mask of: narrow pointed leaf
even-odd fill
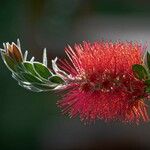
[[[49,80],[54,83],[59,84],[64,83],[64,80],[58,76],[55,75],[51,77],[50,76]]]
[[[47,79],[52,76],[52,74],[48,68],[44,65],[42,63],[34,62],[33,65],[35,70],[39,75],[41,77],[45,79]]]
[[[148,79],[148,74],[144,67],[142,65],[136,64],[132,66],[133,73],[136,78],[140,80],[144,80]]]
[[[23,57],[23,61],[26,61],[27,60],[28,52],[27,50],[26,50]]]
[[[34,55],[30,60],[31,63],[33,63],[35,59]]]
[[[23,61],[22,54],[18,47],[17,47],[15,43],[12,44],[13,48],[13,54],[14,56],[16,61],[18,62],[22,62]]]
[[[43,63],[46,67],[47,65],[47,55],[46,48],[44,48],[43,53]]]

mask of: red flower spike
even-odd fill
[[[65,60],[60,62],[60,68],[62,69],[72,77],[72,81],[68,82],[67,87],[68,85],[67,93],[62,100],[58,102],[59,107],[61,107],[64,113],[72,117],[80,116],[81,120],[88,121],[94,121],[98,119],[102,119],[106,121],[115,120],[119,120],[123,122],[134,122],[138,123],[142,120],[147,122],[149,119],[147,112],[147,105],[143,102],[147,99],[148,95],[145,91],[145,86],[144,81],[141,81],[135,78],[133,74],[132,67],[135,64],[143,64],[142,55],[143,48],[141,44],[130,42],[101,42],[90,43],[88,42],[83,42],[82,44],[76,45],[72,49],[69,45],[66,49],[66,53],[69,58],[69,62]]]

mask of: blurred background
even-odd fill
[[[54,58],[55,56],[64,57],[64,47],[68,44],[72,45],[75,43],[79,43],[85,40],[94,41],[103,39],[106,40],[134,40],[142,42],[143,44],[147,43],[149,49],[150,37],[150,0],[63,0],[0,0],[0,47],[2,47],[2,43],[8,41],[15,41],[18,37],[21,42],[23,51],[28,50],[30,51],[30,58],[33,54],[38,60],[41,60],[43,47],[46,47],[48,51],[49,64],[50,66],[50,60]],[[105,123],[102,121],[98,121],[94,124],[86,126],[77,119],[69,119],[69,117],[61,115],[60,110],[55,106],[60,97],[51,93],[33,93],[18,86],[15,81],[11,78],[10,73],[4,65],[0,58],[0,150],[70,150],[75,149],[79,150],[83,149],[88,150],[150,150],[150,123],[137,125],[127,125],[116,122],[112,123]]]

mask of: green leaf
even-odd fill
[[[25,77],[24,79],[20,74],[14,73],[12,73],[12,76],[15,80],[20,81],[25,81]]]
[[[55,88],[57,86],[50,86],[52,85],[49,86],[45,84],[35,83],[28,83],[20,81],[18,81],[19,85],[25,88],[26,89],[36,92],[44,92],[49,91]]]
[[[39,73],[39,76],[45,79],[47,79],[52,76],[52,72],[50,72],[50,70],[44,65],[42,63],[34,62],[33,64],[34,68],[37,73],[38,75]]]
[[[149,86],[150,86],[150,80],[148,79],[149,80],[145,80],[144,83]]]
[[[21,75],[24,79],[25,78],[26,81],[30,83],[42,83],[42,81],[38,78],[32,75],[33,74],[25,73],[21,73]]]
[[[150,93],[150,87],[146,87],[145,90],[146,93]]]
[[[31,84],[28,84],[24,82],[20,82],[19,80],[18,84],[24,88],[31,91],[36,92],[42,92],[42,90],[37,88]]]
[[[58,76],[56,75],[55,75],[51,77],[50,76],[49,80],[54,83],[59,84],[64,83],[64,80]]]
[[[44,84],[33,83],[32,86],[36,87],[36,88],[40,89],[40,90],[47,91],[53,89],[54,87],[49,86]],[[55,87],[56,87],[56,86]]]
[[[147,62],[148,68],[150,71],[150,54],[147,50]]]
[[[132,66],[133,73],[136,78],[140,80],[144,80],[143,79],[145,80],[148,79],[148,74],[146,70],[142,65],[136,64]]]
[[[14,60],[5,53],[1,52],[2,57],[4,62],[10,71],[15,72],[18,70],[16,68],[17,64],[13,61]]]
[[[23,64],[26,69],[27,72],[29,72],[34,75],[37,76],[37,74],[34,69],[33,64],[30,62],[24,62]]]

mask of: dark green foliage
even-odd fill
[[[146,70],[142,65],[136,64],[132,66],[133,73],[136,78],[140,80],[144,80],[148,79],[148,74]]]
[[[65,81],[61,79],[63,78],[58,77],[60,76],[55,75],[51,77],[50,76],[49,80],[54,83],[59,84],[63,83]]]

